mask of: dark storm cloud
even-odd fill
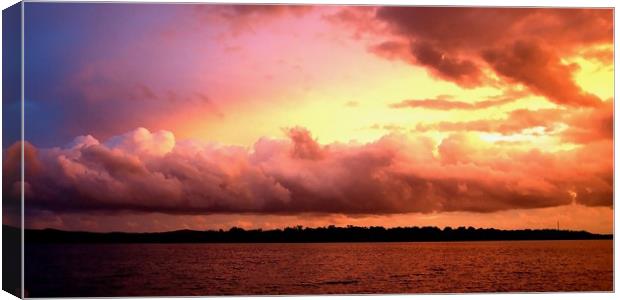
[[[564,56],[577,54],[586,47],[613,43],[613,12],[608,9],[548,9],[518,8],[396,7],[375,7],[373,15],[364,7],[363,13],[354,13],[355,8],[349,8],[331,18],[351,25],[358,31],[384,36],[384,41],[370,48],[371,52],[390,59],[400,58],[407,62],[425,67],[431,75],[468,88],[498,83],[481,71],[488,68],[503,80],[498,84],[509,84],[520,83],[530,88],[532,92],[546,97],[554,103],[573,106],[595,106],[601,104],[600,99],[581,90],[572,79],[574,66],[565,64],[561,60]],[[609,56],[609,50],[598,50],[595,56],[604,58]]]

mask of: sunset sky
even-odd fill
[[[299,225],[464,226],[506,228],[555,228],[557,220],[562,228],[608,233],[613,231],[613,11],[609,9],[429,8],[415,7],[242,5],[25,3],[25,87],[26,227],[98,231],[149,231],[238,227],[269,228]],[[19,157],[19,136],[4,136],[5,189],[11,189],[17,177],[9,160]],[[19,113],[19,103],[3,109]]]

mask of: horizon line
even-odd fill
[[[309,227],[309,226],[296,225],[274,228],[244,228],[240,226],[232,226],[228,228],[191,229],[187,228],[182,228],[163,231],[95,231],[62,229],[49,227],[43,228],[20,228],[6,224],[2,224],[4,229],[5,227],[27,231],[55,231],[71,233],[80,233],[111,234],[117,233],[126,234],[155,234],[181,232],[185,231],[196,232],[229,232],[233,231],[256,232],[283,231],[290,229],[295,230],[346,229],[380,229],[384,230],[403,229],[437,229],[443,232],[447,230],[459,231],[464,230],[484,230],[507,231],[545,231],[582,233],[586,233],[596,235],[608,235],[613,236],[615,232],[605,233],[590,232],[584,229],[568,229],[544,228],[531,228],[505,229],[490,227],[458,226],[459,227],[447,226],[442,227],[438,226],[397,226],[392,227],[378,226],[370,226],[344,225],[340,226],[333,224],[322,226]]]

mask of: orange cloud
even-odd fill
[[[445,80],[452,81],[464,87],[473,87],[481,85],[483,75],[478,65],[473,61],[469,59],[451,56],[450,53],[442,51],[431,44],[426,42],[416,42],[411,45],[411,50],[418,64],[429,68],[430,72],[437,77]]]
[[[505,48],[484,51],[483,57],[499,75],[523,84],[529,87],[534,92],[544,96],[552,102],[572,106],[593,106],[600,105],[601,101],[597,96],[582,91],[572,78],[572,71],[577,66],[561,64],[559,55],[550,49],[545,49],[539,41],[526,41],[520,40]]]
[[[571,126],[562,133],[563,139],[568,142],[582,144],[600,140],[613,140],[614,128],[614,108],[613,101],[607,101],[599,109],[583,109],[573,114],[568,118],[567,123]]]
[[[335,15],[340,22],[356,24],[357,30],[383,37],[383,41],[369,48],[372,52],[389,59],[399,58],[407,62],[425,67],[431,75],[444,80],[451,81],[465,88],[471,88],[489,84],[506,86],[516,83],[525,85],[533,92],[543,96],[555,103],[576,106],[591,106],[600,104],[600,99],[583,91],[575,83],[572,77],[575,67],[562,62],[563,57],[579,53],[585,46],[610,45],[613,41],[613,11],[608,9],[486,8],[444,7],[397,7],[387,6],[374,8],[374,14],[367,12],[369,8],[364,8],[364,14],[353,14],[349,8],[347,13],[357,18],[344,18],[341,13]],[[609,56],[605,54],[592,53],[588,55],[599,60]],[[485,70],[500,78],[500,83],[488,76]],[[391,35],[391,39],[384,38]]]
[[[565,109],[547,109],[533,110],[521,109],[510,111],[504,119],[484,119],[469,121],[443,121],[435,123],[418,123],[415,130],[422,132],[432,130],[454,132],[462,132],[471,131],[497,133],[507,135],[520,133],[527,129],[539,127],[543,128],[545,133],[552,135],[562,125],[566,126],[557,133],[564,142],[579,144],[586,144],[592,142],[604,140],[613,140],[613,101],[608,101],[595,108]]]
[[[552,130],[554,125],[561,121],[562,111],[554,109],[545,109],[534,111],[523,109],[511,111],[505,119],[483,119],[471,121],[445,121],[429,124],[423,123],[416,125],[416,130],[421,131],[435,130],[444,131],[468,131],[491,132],[506,134],[512,134],[521,132],[526,129],[536,127],[544,127],[548,130]]]
[[[395,103],[389,106],[395,108],[418,108],[442,110],[448,110],[457,109],[470,110],[483,109],[491,107],[503,105],[517,100],[520,93],[513,92],[512,95],[504,95],[496,97],[491,97],[482,101],[472,102],[459,101],[449,100],[453,97],[446,95],[441,95],[433,99],[414,99],[404,100],[398,103]]]

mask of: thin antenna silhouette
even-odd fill
[[[559,224],[559,220],[557,220],[557,231],[561,230],[560,229]]]

